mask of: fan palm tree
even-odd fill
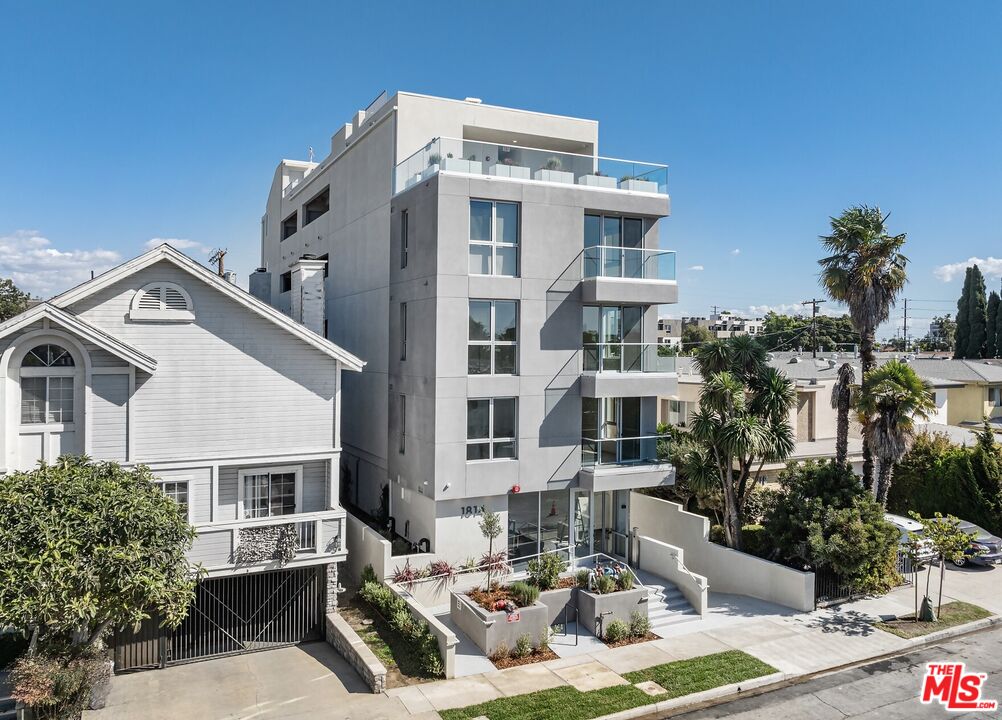
[[[875,366],[874,347],[876,328],[888,319],[890,311],[905,283],[907,259],[901,252],[906,239],[906,234],[890,235],[886,228],[887,217],[877,207],[855,206],[846,210],[837,218],[831,218],[832,235],[821,236],[822,245],[831,255],[820,260],[822,285],[832,299],[847,305],[854,328],[860,337],[860,350],[863,380]],[[868,489],[873,487],[873,451],[864,432],[863,465],[863,482]]]
[[[856,408],[864,427],[865,437],[879,460],[879,471],[876,489],[876,500],[885,505],[892,478],[892,467],[904,456],[914,439],[916,418],[926,420],[936,409],[931,385],[919,377],[909,365],[899,361],[890,361],[866,374],[856,401]]]
[[[851,407],[852,391],[856,381],[855,376],[855,370],[851,363],[845,362],[839,369],[836,381],[832,388],[831,407],[837,412],[837,429],[835,462],[843,467],[847,461],[847,455],[849,420],[849,411]]]

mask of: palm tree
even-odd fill
[[[860,350],[863,380],[875,366],[874,348],[876,327],[888,319],[890,311],[905,283],[907,258],[900,252],[906,240],[906,234],[890,235],[885,228],[888,215],[883,215],[878,207],[854,206],[846,210],[837,218],[831,218],[832,234],[821,238],[822,244],[831,255],[819,261],[822,269],[820,279],[822,285],[832,299],[847,305],[854,328],[860,337]],[[863,482],[868,489],[873,487],[873,451],[864,431],[863,464]]]
[[[691,489],[706,493],[719,492],[722,499],[725,536],[728,547],[741,549],[742,512],[757,476],[765,462],[782,462],[792,453],[795,443],[788,416],[797,399],[793,383],[781,373],[765,364],[765,352],[754,338],[742,337],[704,343],[696,351],[695,364],[704,381],[699,408],[690,419],[690,439],[695,443],[680,454],[680,464]]]
[[[836,382],[832,387],[831,406],[837,413],[837,429],[835,462],[843,467],[847,462],[847,454],[849,419],[849,412],[851,405],[853,387],[855,383],[855,371],[851,363],[846,362],[839,369]]]
[[[876,492],[876,500],[885,505],[892,478],[892,468],[906,453],[914,437],[916,419],[928,420],[929,415],[936,409],[931,385],[919,377],[909,365],[899,361],[890,361],[865,375],[856,403],[856,408],[864,427],[865,437],[880,461]]]

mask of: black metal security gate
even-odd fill
[[[115,634],[115,659],[117,671],[144,669],[289,645],[321,638],[325,605],[325,575],[322,567],[303,568],[204,580],[197,585],[195,598],[184,621],[175,631],[160,628],[158,619],[147,620],[134,634],[130,629]]]

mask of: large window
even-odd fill
[[[642,277],[644,255],[642,251],[635,249],[643,247],[644,237],[643,220],[639,218],[626,218],[615,216],[586,215],[584,225],[585,266],[584,271],[585,277]]]
[[[470,211],[469,273],[473,275],[492,275],[518,277],[519,211],[519,205],[514,203],[479,200],[470,200]]]
[[[45,344],[34,347],[23,359],[20,383],[21,395],[21,424],[72,423],[74,412],[74,378],[64,373],[72,373],[75,365],[73,358],[64,348],[53,344]]]
[[[243,517],[248,518],[256,518],[285,515],[296,513],[298,507],[299,477],[302,471],[297,468],[277,468],[273,469],[249,470],[240,471],[240,488],[242,496]]]
[[[468,373],[472,375],[479,374],[516,374],[518,303],[514,301],[469,300],[469,311]]]
[[[511,459],[517,457],[516,426],[516,398],[494,398],[492,399],[468,399],[468,417],[467,460],[480,460]]]
[[[639,306],[584,306],[583,311],[583,370],[588,371],[618,371],[625,372],[642,370],[643,308]]]
[[[623,464],[651,460],[656,447],[655,439],[641,437],[641,397],[609,398],[586,398],[582,397],[582,463],[586,465],[599,464]]]
[[[281,240],[283,241],[298,231],[298,212],[294,212],[282,222],[281,231]]]
[[[531,557],[540,553],[547,553],[568,548],[570,541],[569,506],[569,492],[565,490],[514,494],[508,497],[508,555],[510,560],[516,564],[516,568],[520,568],[519,559]]]
[[[328,212],[330,207],[330,188],[329,185],[303,206],[303,225],[304,227]]]

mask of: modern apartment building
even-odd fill
[[[670,209],[666,166],[601,157],[595,121],[400,92],[377,100],[332,135],[330,155],[319,163],[283,160],[274,174],[262,223],[262,266],[251,278],[251,292],[285,312],[320,298],[321,313],[303,313],[308,325],[367,362],[363,372],[344,376],[341,477],[343,502],[373,516],[385,516],[400,537],[451,561],[479,555],[488,549],[477,525],[484,510],[501,512],[512,557],[563,548],[580,556],[621,547],[629,531],[628,490],[674,482],[674,469],[657,458],[657,396],[675,393],[674,359],[657,354],[657,306],[678,301],[673,255],[662,230]]]

